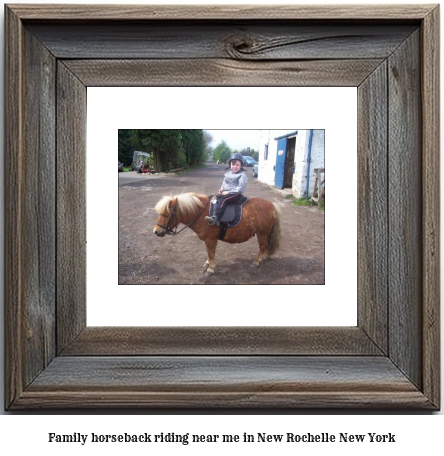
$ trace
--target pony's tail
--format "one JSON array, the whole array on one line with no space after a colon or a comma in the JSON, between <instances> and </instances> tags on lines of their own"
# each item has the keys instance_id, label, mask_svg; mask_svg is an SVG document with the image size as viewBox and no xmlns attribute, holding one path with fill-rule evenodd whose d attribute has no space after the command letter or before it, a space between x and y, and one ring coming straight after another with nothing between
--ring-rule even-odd
<instances>
[{"instance_id":1,"label":"pony's tail","mask_svg":"<svg viewBox=\"0 0 444 456\"><path fill-rule=\"evenodd\" d=\"M281 233L281 225L280 221L281 217L281 210L279 206L275 203L273 203L275 208L276 220L269 235L268 241L268 246L266 252L267 255L270 256L277 252L279 250Z\"/></svg>"}]
</instances>

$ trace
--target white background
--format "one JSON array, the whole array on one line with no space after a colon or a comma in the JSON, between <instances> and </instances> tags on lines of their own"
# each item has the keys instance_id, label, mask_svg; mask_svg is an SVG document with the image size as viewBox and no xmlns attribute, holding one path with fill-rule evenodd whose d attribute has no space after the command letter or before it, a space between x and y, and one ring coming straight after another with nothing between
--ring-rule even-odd
<instances>
[{"instance_id":1,"label":"white background","mask_svg":"<svg viewBox=\"0 0 444 456\"><path fill-rule=\"evenodd\" d=\"M357 326L357 153L357 88L211 87L157 88L88 88L87 241L87 321L89 326L308 326ZM227 129L325 129L325 166L328 171L329 203L326 213L326 285L253 285L240 287L235 285L158 285L152 286L118 285L118 206L117 174L112 161L103 162L104 153L117 157L117 136L119 128L194 128L213 129L217 127ZM160 243L152 233L153 223L146 223L145 244L139 248L150 250L150 243ZM196 281L202 276L205 247L202 241L195 267ZM168 98L176 100L174 110L164 100ZM175 240L179 245L187 240L179 235ZM172 266L181 260L179 253L176 258L171 258ZM249 115L245 116L242 106L249 106ZM100 159L101 173L97 172L97 155ZM257 254L257 243L252 243L252 253ZM209 110L207 106L227 108ZM277 258L273 267L280 267ZM164 299L176 296L181 299Z\"/></svg>"},{"instance_id":2,"label":"white background","mask_svg":"<svg viewBox=\"0 0 444 456\"><path fill-rule=\"evenodd\" d=\"M116 415L104 416L87 416L72 414L61 416L48 414L37 417L33 414L26 416L5 413L0 419L0 447L3 452L8 450L15 453L50 454L97 454L97 446L81 447L77 444L51 446L47 442L48 432L70 433L75 432L91 433L142 432L167 432L218 433L267 432L271 433L294 432L340 432L359 433L376 432L397 434L398 443L360 446L356 444L309 446L279 446L267 443L253 449L260 454L268 454L278 450L280 454L296 454L302 450L342 455L359 453L363 455L386 454L410 454L422 452L433 452L439 455L443 448L442 431L444 422L442 413L437 412L429 416L418 414L399 416L395 414L383 414L357 413L353 416L324 414L320 416L291 411L286 414L277 416L264 414L256 415L208 416L204 415L182 416L167 413L159 416L148 412L141 415L123 416ZM204 446L172 447L176 454L187 452L191 454L227 454L225 453L245 454L245 446L226 447L220 443L213 446ZM110 454L120 454L124 451L130 451L134 454L165 454L169 447L160 447L153 449L142 446L136 448L116 445L100 447ZM0 350L0 398L3 403L3 350ZM3 216L3 186L0 186L0 202ZM429 3L427 2L400 0L391 3ZM326 0L311 0L311 4L333 3ZM4 341L3 324L0 324L0 344ZM243 0L242 3L260 4L265 2ZM175 3L173 2L152 0L151 3ZM113 3L108 1L95 0L95 3ZM3 139L3 123L0 123L0 130ZM341 0L341 4L358 2ZM0 239L0 246L3 253L3 238ZM239 2L221 1L217 3L241 3ZM195 1L185 3L216 3ZM381 3L377 1L367 0L366 3ZM4 271L1 272L0 280L3 281ZM280 3L297 3L280 0ZM1 320L4 312L0 312ZM27 1L23 3L37 3ZM75 3L89 3L79 1ZM3 83L3 69L1 75Z\"/></svg>"}]
</instances>

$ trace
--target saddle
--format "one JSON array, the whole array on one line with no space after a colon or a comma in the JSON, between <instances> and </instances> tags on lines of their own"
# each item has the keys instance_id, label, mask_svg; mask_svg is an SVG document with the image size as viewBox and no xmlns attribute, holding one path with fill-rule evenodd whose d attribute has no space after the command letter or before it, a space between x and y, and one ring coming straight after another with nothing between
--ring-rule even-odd
<instances>
[{"instance_id":1,"label":"saddle","mask_svg":"<svg viewBox=\"0 0 444 456\"><path fill-rule=\"evenodd\" d=\"M242 219L242 208L244 204L248 201L248 197L243 196L241 200L235 203L229 204L227 205L221 220L219 220L220 231L218 240L222 240L225 236L227 229L236 227ZM209 216L212 216L215 211L215 204L210 204Z\"/></svg>"}]
</instances>

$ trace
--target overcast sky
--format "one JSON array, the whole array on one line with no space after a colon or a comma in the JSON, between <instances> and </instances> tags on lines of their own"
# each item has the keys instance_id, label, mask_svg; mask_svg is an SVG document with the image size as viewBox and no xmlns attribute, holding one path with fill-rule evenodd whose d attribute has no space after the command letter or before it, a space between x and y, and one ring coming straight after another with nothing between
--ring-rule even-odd
<instances>
[{"instance_id":1,"label":"overcast sky","mask_svg":"<svg viewBox=\"0 0 444 456\"><path fill-rule=\"evenodd\" d=\"M248 147L257 150L259 149L259 140L260 130L206 130L212 135L213 139L211 146L214 148L224 139L230 149L237 150L241 150Z\"/></svg>"}]
</instances>

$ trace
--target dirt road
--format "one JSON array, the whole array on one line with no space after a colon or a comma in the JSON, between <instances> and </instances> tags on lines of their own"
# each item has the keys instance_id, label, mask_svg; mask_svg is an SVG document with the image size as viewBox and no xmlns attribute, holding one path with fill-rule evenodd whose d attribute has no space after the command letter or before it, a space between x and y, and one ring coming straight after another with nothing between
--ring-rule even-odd
<instances>
[{"instance_id":1,"label":"dirt road","mask_svg":"<svg viewBox=\"0 0 444 456\"><path fill-rule=\"evenodd\" d=\"M311 208L297 206L253 177L252 168L246 168L249 181L245 194L249 197L261 197L278 203L282 209L281 244L280 251L257 268L250 266L259 251L256 236L242 244L230 244L219 241L216 253L216 274L209 276L205 275L203 266L206 259L205 245L190 228L178 235L159 238L152 233L157 215L153 208L163 195L180 193L192 191L206 195L215 194L220 187L226 165L217 165L209 161L204 168L176 174L142 175L131 172L119 173L119 284L324 284L324 212Z\"/></svg>"}]
</instances>

